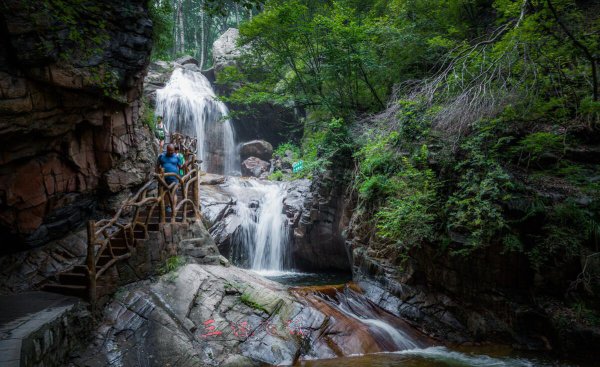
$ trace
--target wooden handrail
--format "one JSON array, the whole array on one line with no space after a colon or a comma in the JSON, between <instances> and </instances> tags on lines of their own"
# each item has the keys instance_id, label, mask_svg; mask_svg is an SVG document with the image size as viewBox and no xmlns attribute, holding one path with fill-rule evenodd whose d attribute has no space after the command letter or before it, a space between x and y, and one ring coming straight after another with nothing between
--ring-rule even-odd
<instances>
[{"instance_id":1,"label":"wooden handrail","mask_svg":"<svg viewBox=\"0 0 600 367\"><path fill-rule=\"evenodd\" d=\"M188 209L193 209L193 220L201 219L199 192L200 165L196 157L197 139L178 133L172 133L171 142L178 145L183 152L187 159L183 167L184 173L182 177L174 173L151 173L148 181L124 202L112 218L88 222L87 229L88 243L86 265L88 272L88 293L93 309L97 298L97 280L112 266L121 261L130 257L135 243L135 232L142 228L144 233L144 237L148 237L148 226L155 210L159 209L159 224L165 224L167 217L166 209L167 201L171 208L170 223L188 222ZM113 242L118 239L122 239L127 249L125 254L114 254ZM110 259L100 266L98 262L102 255L107 255ZM166 181L165 177L173 177L177 180L169 185ZM129 211L133 211L130 216L125 216ZM177 219L182 210L181 218Z\"/></svg>"}]
</instances>

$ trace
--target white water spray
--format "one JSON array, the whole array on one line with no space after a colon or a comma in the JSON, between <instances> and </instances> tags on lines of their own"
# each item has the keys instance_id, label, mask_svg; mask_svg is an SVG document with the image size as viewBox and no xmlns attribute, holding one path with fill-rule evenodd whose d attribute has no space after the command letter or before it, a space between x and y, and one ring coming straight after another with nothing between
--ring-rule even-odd
<instances>
[{"instance_id":1,"label":"white water spray","mask_svg":"<svg viewBox=\"0 0 600 367\"><path fill-rule=\"evenodd\" d=\"M178 132L198 138L198 157L203 161L202 169L208 172L223 174L237 174L239 167L239 160L237 156L233 126L231 122L227 117L229 112L225 104L218 100L212 88L210 83L202 73L182 68L176 68L172 74L169 81L163 89L157 90L156 114L162 116L166 127L169 132Z\"/></svg>"},{"instance_id":2,"label":"white water spray","mask_svg":"<svg viewBox=\"0 0 600 367\"><path fill-rule=\"evenodd\" d=\"M289 269L290 263L289 242L289 232L287 224L287 219L283 213L283 201L285 197L285 187L281 184L263 182L251 179L241 179L229 178L227 190L233 193L238 200L235 210L241 222L240 228L234 239L234 245L239 257L244 257L248 266L253 270L260 272L278 272Z\"/></svg>"}]
</instances>

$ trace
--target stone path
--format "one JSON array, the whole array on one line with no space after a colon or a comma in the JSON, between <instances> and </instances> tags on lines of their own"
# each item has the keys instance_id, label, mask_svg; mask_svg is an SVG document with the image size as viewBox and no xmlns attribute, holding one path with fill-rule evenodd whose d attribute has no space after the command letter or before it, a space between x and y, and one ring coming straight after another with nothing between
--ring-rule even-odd
<instances>
[{"instance_id":1,"label":"stone path","mask_svg":"<svg viewBox=\"0 0 600 367\"><path fill-rule=\"evenodd\" d=\"M91 317L84 304L80 299L47 292L27 292L19 294L0 296L0 366L7 367L34 366L43 360L46 365L53 365L52 361L58 361L64 358L69 350L84 340L78 340L82 333L92 326Z\"/></svg>"}]
</instances>

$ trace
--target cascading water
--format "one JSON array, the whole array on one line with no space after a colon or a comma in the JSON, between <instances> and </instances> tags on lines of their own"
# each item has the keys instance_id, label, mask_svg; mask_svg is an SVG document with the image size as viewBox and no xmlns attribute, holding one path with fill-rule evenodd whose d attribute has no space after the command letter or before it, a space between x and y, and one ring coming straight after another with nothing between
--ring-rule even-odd
<instances>
[{"instance_id":1,"label":"cascading water","mask_svg":"<svg viewBox=\"0 0 600 367\"><path fill-rule=\"evenodd\" d=\"M308 295L307 300L327 313L332 312L341 323L354 324L358 323L364 325L368 328L370 336L381 351L395 351L419 348L427 345L428 341L413 331L409 333L411 329L400 320L371 303L364 295L354 291L346 285L342 291L335 287L318 287L315 293Z\"/></svg>"},{"instance_id":2,"label":"cascading water","mask_svg":"<svg viewBox=\"0 0 600 367\"><path fill-rule=\"evenodd\" d=\"M168 82L164 88L157 90L156 114L162 117L168 131L181 133L192 136L196 136L198 140L198 156L203 162L201 168L207 172L233 175L239 173L239 159L237 158L234 131L231 121L227 117L229 113L225 104L218 100L209 81L199 72L182 68L177 68L173 72Z\"/></svg>"},{"instance_id":3,"label":"cascading water","mask_svg":"<svg viewBox=\"0 0 600 367\"><path fill-rule=\"evenodd\" d=\"M240 260L253 270L263 273L270 273L288 270L291 264L289 246L290 236L287 224L287 219L283 213L283 202L286 192L283 184L262 182L256 180L238 179L230 178L227 189L238 198L235 209L241 223L240 227L233 239L234 257Z\"/></svg>"}]
</instances>

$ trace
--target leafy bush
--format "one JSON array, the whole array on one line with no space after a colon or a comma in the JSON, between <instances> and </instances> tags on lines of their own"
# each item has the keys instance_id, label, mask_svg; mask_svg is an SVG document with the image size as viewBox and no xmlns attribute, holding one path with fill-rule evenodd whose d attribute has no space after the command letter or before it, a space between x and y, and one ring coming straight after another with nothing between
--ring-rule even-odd
<instances>
[{"instance_id":1,"label":"leafy bush","mask_svg":"<svg viewBox=\"0 0 600 367\"><path fill-rule=\"evenodd\" d=\"M288 151L292 152L292 159L295 160L299 159L301 155L301 151L299 147L291 142L281 144L274 150L273 154L278 156L282 158L286 157L286 152Z\"/></svg>"},{"instance_id":2,"label":"leafy bush","mask_svg":"<svg viewBox=\"0 0 600 367\"><path fill-rule=\"evenodd\" d=\"M563 148L563 137L557 134L546 132L536 132L528 135L517 143L517 146L511 149L512 153L519 156L519 161L524 160L526 161L528 166L532 162L538 161L543 154L548 153L559 155Z\"/></svg>"},{"instance_id":3,"label":"leafy bush","mask_svg":"<svg viewBox=\"0 0 600 367\"><path fill-rule=\"evenodd\" d=\"M268 179L274 181L282 181L284 176L282 171L276 171L269 175Z\"/></svg>"},{"instance_id":4,"label":"leafy bush","mask_svg":"<svg viewBox=\"0 0 600 367\"><path fill-rule=\"evenodd\" d=\"M457 232L468 237L468 242L465 247L458 249L457 253L466 254L475 249L487 245L501 231L506 228L506 221L503 214L501 203L510 198L509 191L512 187L510 177L504 169L488 151L485 145L487 135L482 133L467 140L462 147L466 155L455 167L456 171L460 172L460 177L456 188L450 196L446 204L446 210L448 218L447 226L449 231Z\"/></svg>"},{"instance_id":5,"label":"leafy bush","mask_svg":"<svg viewBox=\"0 0 600 367\"><path fill-rule=\"evenodd\" d=\"M547 208L545 224L542 228L542 232L538 237L533 248L528 253L531 262L534 268L538 268L546 263L551 258L558 256L564 259L572 258L580 255L583 244L588 240L594 237L597 223L594 220L592 213L581 208L571 200L568 200L548 208Z\"/></svg>"},{"instance_id":6,"label":"leafy bush","mask_svg":"<svg viewBox=\"0 0 600 367\"><path fill-rule=\"evenodd\" d=\"M166 260L164 265L160 268L160 273L165 274L170 273L175 271L185 264L185 258L182 256L171 256Z\"/></svg>"},{"instance_id":7,"label":"leafy bush","mask_svg":"<svg viewBox=\"0 0 600 367\"><path fill-rule=\"evenodd\" d=\"M377 234L384 239L391 240L403 253L418 246L425 241L434 239L436 214L435 209L437 202L436 192L437 184L433 171L429 169L417 169L405 156L402 160L402 170L392 178L394 190L389 200L375 215L377 223Z\"/></svg>"},{"instance_id":8,"label":"leafy bush","mask_svg":"<svg viewBox=\"0 0 600 367\"><path fill-rule=\"evenodd\" d=\"M140 118L143 124L147 125L151 131L155 130L156 121L156 117L155 116L154 111L149 104L146 97L144 96L141 101L142 105L141 110L142 110L142 114Z\"/></svg>"}]
</instances>

